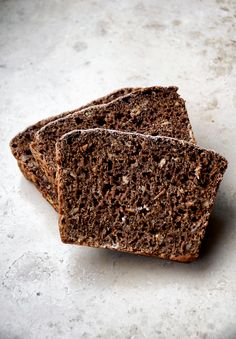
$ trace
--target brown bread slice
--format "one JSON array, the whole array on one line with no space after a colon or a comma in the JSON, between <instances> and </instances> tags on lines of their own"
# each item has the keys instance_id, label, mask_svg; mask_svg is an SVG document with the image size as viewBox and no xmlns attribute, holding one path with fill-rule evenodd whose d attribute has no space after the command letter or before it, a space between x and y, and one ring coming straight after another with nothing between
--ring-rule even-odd
<instances>
[{"instance_id":1,"label":"brown bread slice","mask_svg":"<svg viewBox=\"0 0 236 339\"><path fill-rule=\"evenodd\" d=\"M177 93L178 87L159 87L157 86L138 90L126 96L117 99L112 102L105 105L92 107L75 113L51 123L40 129L35 136L35 140L31 145L31 149L35 157L40 164L51 183L55 186L56 167L55 145L62 135L75 129L81 129L101 127L127 131L135 131L146 134L155 135L161 135L178 138L184 140L195 143L192 129L188 117L184 101Z\"/></svg>"},{"instance_id":2,"label":"brown bread slice","mask_svg":"<svg viewBox=\"0 0 236 339\"><path fill-rule=\"evenodd\" d=\"M185 262L196 260L214 202L217 190L227 166L227 160L213 151L203 149L189 143L171 138L99 129L74 131L63 136L57 145L58 183L59 201L59 223L62 242L74 244L105 248Z\"/></svg>"},{"instance_id":3,"label":"brown bread slice","mask_svg":"<svg viewBox=\"0 0 236 339\"><path fill-rule=\"evenodd\" d=\"M55 187L50 183L45 175L44 171L42 170L32 154L29 145L33 141L35 133L41 128L47 124L56 120L67 116L78 111L90 106L107 103L119 97L127 94L133 92L139 88L122 88L111 93L105 96L95 100L84 106L72 111L62 113L58 115L50 117L46 119L42 120L31 126L30 126L22 132L18 134L11 140L10 144L11 150L15 158L17 159L18 165L26 179L32 181L45 198L50 202L55 209L57 209L57 195L55 191Z\"/></svg>"}]
</instances>

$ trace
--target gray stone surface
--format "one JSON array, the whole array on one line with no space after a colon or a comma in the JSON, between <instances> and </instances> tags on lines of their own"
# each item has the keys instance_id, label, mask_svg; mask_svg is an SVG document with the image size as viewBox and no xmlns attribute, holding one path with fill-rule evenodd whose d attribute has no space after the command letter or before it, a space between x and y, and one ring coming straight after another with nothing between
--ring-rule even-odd
<instances>
[{"instance_id":1,"label":"gray stone surface","mask_svg":"<svg viewBox=\"0 0 236 339\"><path fill-rule=\"evenodd\" d=\"M0 339L25 338L130 338L168 338L236 338L236 231L235 227L236 173L236 68L236 4L234 0L176 1L172 0L94 1L71 0L33 1L1 0L0 5L0 173ZM212 148L224 155L229 161L229 166L219 192L201 259L193 264L182 264L100 250L63 245L60 241L57 226L57 215L30 183L22 177L7 145L11 137L29 124L49 115L80 106L90 100L122 86L146 86L155 84L166 85L178 85L180 94L185 98L196 137L201 146Z\"/></svg>"}]
</instances>

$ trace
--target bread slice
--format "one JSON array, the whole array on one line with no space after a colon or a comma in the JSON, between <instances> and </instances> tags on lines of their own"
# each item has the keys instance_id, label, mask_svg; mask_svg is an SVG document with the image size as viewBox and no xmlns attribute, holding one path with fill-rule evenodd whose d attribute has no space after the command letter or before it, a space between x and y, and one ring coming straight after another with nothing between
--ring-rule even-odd
<instances>
[{"instance_id":1,"label":"bread slice","mask_svg":"<svg viewBox=\"0 0 236 339\"><path fill-rule=\"evenodd\" d=\"M171 138L99 129L73 131L63 136L57 145L58 182L59 200L59 225L62 242L74 244L105 248L185 262L194 261L199 255L200 245L205 233L209 217L216 195L217 190L227 166L227 160L213 151L203 149L189 143Z\"/></svg>"},{"instance_id":2,"label":"bread slice","mask_svg":"<svg viewBox=\"0 0 236 339\"><path fill-rule=\"evenodd\" d=\"M140 89L123 97L121 97L105 105L92 107L75 113L46 125L35 134L35 140L31 145L31 149L35 157L40 164L51 183L55 186L56 170L56 164L55 145L62 135L75 129L98 128L98 127L129 131L135 131L146 134L155 135L161 135L178 138L184 140L195 143L192 129L188 117L184 101L177 93L178 87L149 87L151 88Z\"/></svg>"},{"instance_id":3,"label":"bread slice","mask_svg":"<svg viewBox=\"0 0 236 339\"><path fill-rule=\"evenodd\" d=\"M95 100L86 105L79 108L75 110L63 113L38 122L35 124L29 127L22 132L18 134L11 140L10 144L11 150L14 156L17 160L19 167L24 175L28 180L32 181L45 198L50 202L55 209L57 209L57 196L54 185L50 183L45 175L44 171L42 170L32 154L29 145L33 140L36 132L44 126L51 122L56 121L57 119L65 117L80 110L90 106L107 103L119 97L127 94L133 92L139 88L122 88L111 93L105 96Z\"/></svg>"}]
</instances>

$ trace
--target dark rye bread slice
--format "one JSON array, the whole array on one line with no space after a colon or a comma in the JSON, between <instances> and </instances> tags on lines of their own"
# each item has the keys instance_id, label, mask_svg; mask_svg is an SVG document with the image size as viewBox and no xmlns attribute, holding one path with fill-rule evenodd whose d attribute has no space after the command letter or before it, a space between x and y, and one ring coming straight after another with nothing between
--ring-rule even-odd
<instances>
[{"instance_id":1,"label":"dark rye bread slice","mask_svg":"<svg viewBox=\"0 0 236 339\"><path fill-rule=\"evenodd\" d=\"M51 183L55 184L56 172L56 161L55 146L60 137L66 133L75 129L97 128L99 127L127 131L134 131L146 134L155 135L161 135L178 138L184 140L195 143L193 133L185 106L185 102L177 93L178 87L159 87L158 86L138 90L126 96L121 97L106 105L88 108L46 125L36 133L35 140L31 145L31 149L35 157L40 164Z\"/></svg>"},{"instance_id":2,"label":"dark rye bread slice","mask_svg":"<svg viewBox=\"0 0 236 339\"><path fill-rule=\"evenodd\" d=\"M99 129L74 131L63 136L57 145L58 183L59 201L59 223L62 242L74 244L105 248L185 262L193 261L198 257L200 247L214 202L217 190L227 166L227 160L213 151L202 149L192 144L179 140L171 138Z\"/></svg>"},{"instance_id":3,"label":"dark rye bread slice","mask_svg":"<svg viewBox=\"0 0 236 339\"><path fill-rule=\"evenodd\" d=\"M111 93L105 96L95 100L75 110L59 114L40 121L35 124L30 126L22 132L18 134L11 140L10 144L11 150L15 158L17 159L18 165L26 179L32 181L38 189L54 208L57 209L57 196L54 185L50 183L45 175L44 171L42 170L32 154L29 145L33 140L36 132L40 129L47 124L56 120L67 116L78 111L90 106L107 103L119 97L127 94L133 92L139 88L122 88Z\"/></svg>"}]
</instances>

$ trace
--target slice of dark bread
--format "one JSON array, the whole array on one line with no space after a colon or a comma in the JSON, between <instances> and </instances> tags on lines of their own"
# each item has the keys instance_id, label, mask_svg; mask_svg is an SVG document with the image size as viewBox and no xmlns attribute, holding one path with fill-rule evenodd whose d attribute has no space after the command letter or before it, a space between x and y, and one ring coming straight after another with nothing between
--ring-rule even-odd
<instances>
[{"instance_id":1,"label":"slice of dark bread","mask_svg":"<svg viewBox=\"0 0 236 339\"><path fill-rule=\"evenodd\" d=\"M33 141L35 133L41 128L47 124L56 120L67 116L78 111L90 106L107 103L121 96L127 95L129 93L133 92L139 88L122 88L111 93L105 96L95 100L86 105L83 106L78 109L71 111L62 113L58 115L50 117L47 119L42 120L31 126L30 126L22 132L18 134L11 140L10 144L11 150L14 156L17 160L19 167L24 175L28 180L32 181L45 198L50 202L55 209L57 209L57 196L54 185L50 183L45 175L44 171L42 170L32 154L29 145Z\"/></svg>"},{"instance_id":2,"label":"slice of dark bread","mask_svg":"<svg viewBox=\"0 0 236 339\"><path fill-rule=\"evenodd\" d=\"M35 157L40 164L51 183L55 186L56 170L56 166L55 145L62 135L75 129L98 128L98 127L116 129L116 130L133 131L153 135L161 135L178 138L184 140L195 143L193 133L185 106L185 102L177 93L178 87L156 87L140 89L135 92L119 98L103 106L95 106L75 113L46 125L35 134L35 140L31 145L31 149Z\"/></svg>"},{"instance_id":3,"label":"slice of dark bread","mask_svg":"<svg viewBox=\"0 0 236 339\"><path fill-rule=\"evenodd\" d=\"M200 247L214 202L217 190L227 166L227 160L213 151L203 149L187 142L171 138L99 129L73 131L63 136L57 145L58 182L59 204L59 223L62 242L74 244L105 248L185 262L192 261L198 257Z\"/></svg>"}]
</instances>

